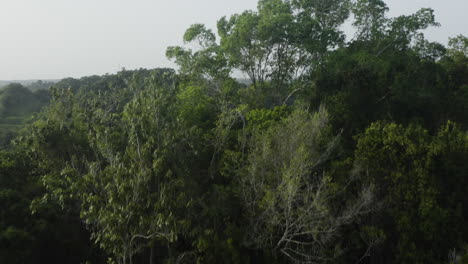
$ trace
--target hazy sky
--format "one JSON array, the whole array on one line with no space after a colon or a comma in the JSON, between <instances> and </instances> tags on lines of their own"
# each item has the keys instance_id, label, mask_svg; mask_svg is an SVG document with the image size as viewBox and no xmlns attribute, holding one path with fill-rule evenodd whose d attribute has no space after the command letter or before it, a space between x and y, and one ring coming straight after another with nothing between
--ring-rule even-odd
<instances>
[{"instance_id":1,"label":"hazy sky","mask_svg":"<svg viewBox=\"0 0 468 264\"><path fill-rule=\"evenodd\" d=\"M241 12L247 9L255 9L257 0L0 0L0 80L39 79L57 79L67 77L78 77L96 74L113 73L124 67L128 69L164 67L175 66L164 57L166 46L182 44L181 38L186 28L193 23L204 23L214 29L217 20L222 16ZM431 40L446 43L447 38L459 34L468 35L468 0L387 0L391 16L412 13L422 7L432 7L435 11L437 20L441 23L442 27L426 31L426 36Z\"/></svg>"}]
</instances>

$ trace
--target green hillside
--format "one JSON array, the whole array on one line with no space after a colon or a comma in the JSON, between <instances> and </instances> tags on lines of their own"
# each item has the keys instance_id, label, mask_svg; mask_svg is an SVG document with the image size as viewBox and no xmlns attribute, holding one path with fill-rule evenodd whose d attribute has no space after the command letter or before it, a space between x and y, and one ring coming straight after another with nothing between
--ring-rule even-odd
<instances>
[{"instance_id":1,"label":"green hillside","mask_svg":"<svg viewBox=\"0 0 468 264\"><path fill-rule=\"evenodd\" d=\"M0 90L0 146L6 145L9 141L22 126L30 120L33 114L39 112L41 108L49 102L49 95L47 90L37 90L33 92L29 89L18 83L14 83L6 86Z\"/></svg>"},{"instance_id":2,"label":"green hillside","mask_svg":"<svg viewBox=\"0 0 468 264\"><path fill-rule=\"evenodd\" d=\"M54 84L60 81L61 80L56 79L40 80L32 79L30 80L0 80L0 90L4 87L9 85L12 84L20 84L28 88L33 91L37 90L38 89L47 89Z\"/></svg>"}]
</instances>

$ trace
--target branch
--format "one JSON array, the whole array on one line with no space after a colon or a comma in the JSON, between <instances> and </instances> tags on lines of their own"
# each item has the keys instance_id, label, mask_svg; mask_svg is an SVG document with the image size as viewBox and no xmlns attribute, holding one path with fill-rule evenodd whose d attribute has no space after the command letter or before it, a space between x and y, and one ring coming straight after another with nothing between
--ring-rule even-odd
<instances>
[{"instance_id":1,"label":"branch","mask_svg":"<svg viewBox=\"0 0 468 264\"><path fill-rule=\"evenodd\" d=\"M298 88L294 90L287 96L288 97L284 100L283 105L285 105L291 96L295 93L301 90L302 90L302 88Z\"/></svg>"},{"instance_id":2,"label":"branch","mask_svg":"<svg viewBox=\"0 0 468 264\"><path fill-rule=\"evenodd\" d=\"M146 235L136 234L131 238L130 243L133 243L134 240L138 238L149 240L150 239L157 235L163 237L167 238L170 235L166 233L154 232L156 233L154 233L150 235L144 236Z\"/></svg>"}]
</instances>

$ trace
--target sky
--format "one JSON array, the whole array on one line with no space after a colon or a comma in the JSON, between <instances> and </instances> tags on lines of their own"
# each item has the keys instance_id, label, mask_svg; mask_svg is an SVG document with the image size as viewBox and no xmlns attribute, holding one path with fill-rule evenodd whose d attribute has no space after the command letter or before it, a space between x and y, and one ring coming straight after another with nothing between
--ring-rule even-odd
<instances>
[{"instance_id":1,"label":"sky","mask_svg":"<svg viewBox=\"0 0 468 264\"><path fill-rule=\"evenodd\" d=\"M219 17L256 9L257 0L77 0L0 0L0 80L51 79L59 79L67 77L79 77L98 74L114 73L124 68L129 69L167 67L176 67L164 56L167 46L182 45L183 32L193 23L202 23L213 29ZM424 6L434 8L437 21L441 23L442 27L430 29L425 32L428 39L446 44L449 37L461 34L468 36L468 19L466 15L468 8L468 0L386 0L390 9L389 16L413 13Z\"/></svg>"}]
</instances>

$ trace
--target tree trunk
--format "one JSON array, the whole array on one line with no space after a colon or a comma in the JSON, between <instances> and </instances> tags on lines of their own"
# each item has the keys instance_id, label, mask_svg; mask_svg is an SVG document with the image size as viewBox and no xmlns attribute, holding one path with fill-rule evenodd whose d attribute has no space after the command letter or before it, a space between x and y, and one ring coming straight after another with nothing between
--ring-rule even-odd
<instances>
[{"instance_id":1,"label":"tree trunk","mask_svg":"<svg viewBox=\"0 0 468 264\"><path fill-rule=\"evenodd\" d=\"M154 253L154 244L155 243L151 242L150 247L150 251L149 264L153 264L154 262L154 258L153 260L154 256L153 257Z\"/></svg>"}]
</instances>

